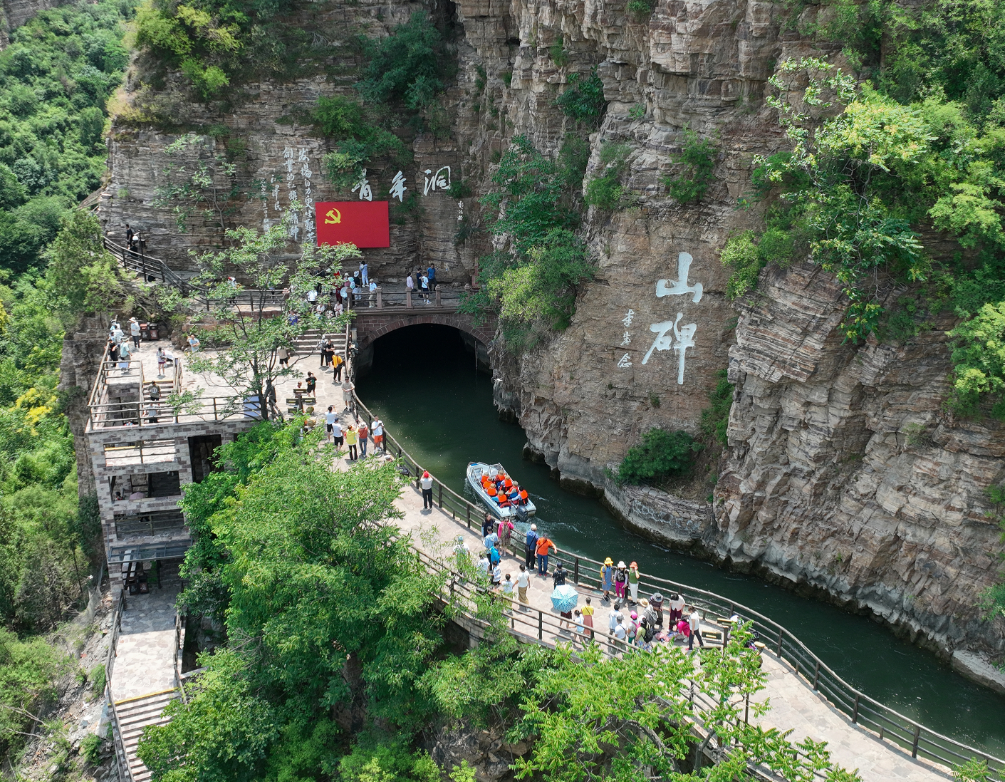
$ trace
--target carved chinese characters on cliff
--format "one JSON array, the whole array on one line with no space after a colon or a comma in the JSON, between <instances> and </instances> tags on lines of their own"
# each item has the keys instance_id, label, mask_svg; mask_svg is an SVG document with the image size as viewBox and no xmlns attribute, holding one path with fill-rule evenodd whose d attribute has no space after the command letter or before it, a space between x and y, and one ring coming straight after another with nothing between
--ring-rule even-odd
<instances>
[{"instance_id":1,"label":"carved chinese characters on cliff","mask_svg":"<svg viewBox=\"0 0 1005 782\"><path fill-rule=\"evenodd\" d=\"M671 351L677 355L677 384L683 384L688 349L694 349L697 323L682 324L683 313L677 312L674 318L651 324L648 329L656 336L641 362L646 366L655 354ZM680 252L678 258L677 280L660 279L656 282L656 297L660 299L675 296L689 296L692 303L699 303L703 295L703 285L699 282L689 283L690 268L694 258L686 252ZM621 344L622 348L631 344L632 336L629 330L635 313L630 309L622 322L625 328ZM618 368L626 368L632 366L629 353L625 352L617 362Z\"/></svg>"}]
</instances>

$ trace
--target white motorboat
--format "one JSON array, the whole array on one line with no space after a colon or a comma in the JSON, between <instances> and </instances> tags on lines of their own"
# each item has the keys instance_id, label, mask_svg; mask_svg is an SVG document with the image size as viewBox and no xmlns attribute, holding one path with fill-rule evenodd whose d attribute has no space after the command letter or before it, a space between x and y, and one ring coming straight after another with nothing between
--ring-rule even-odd
<instances>
[{"instance_id":1,"label":"white motorboat","mask_svg":"<svg viewBox=\"0 0 1005 782\"><path fill-rule=\"evenodd\" d=\"M467 480L473 490L494 515L500 518L512 518L522 521L536 513L536 507L527 494L500 464L490 464L470 462L467 469ZM513 483L508 497L505 493L500 501L500 493L496 488L496 481L500 475ZM483 482L483 476L488 477L491 483L488 488ZM515 498L511 499L515 493Z\"/></svg>"}]
</instances>

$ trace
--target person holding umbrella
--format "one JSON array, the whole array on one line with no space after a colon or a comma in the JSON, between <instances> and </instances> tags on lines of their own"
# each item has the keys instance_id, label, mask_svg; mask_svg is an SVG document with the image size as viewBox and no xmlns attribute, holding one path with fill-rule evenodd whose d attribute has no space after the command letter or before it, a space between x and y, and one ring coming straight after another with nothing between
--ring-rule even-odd
<instances>
[{"instance_id":1,"label":"person holding umbrella","mask_svg":"<svg viewBox=\"0 0 1005 782\"><path fill-rule=\"evenodd\" d=\"M563 566L558 562L553 578L555 585L551 597L553 607L561 616L560 627L567 626L571 628L572 612L578 603L578 594L573 587L565 583L565 572Z\"/></svg>"}]
</instances>

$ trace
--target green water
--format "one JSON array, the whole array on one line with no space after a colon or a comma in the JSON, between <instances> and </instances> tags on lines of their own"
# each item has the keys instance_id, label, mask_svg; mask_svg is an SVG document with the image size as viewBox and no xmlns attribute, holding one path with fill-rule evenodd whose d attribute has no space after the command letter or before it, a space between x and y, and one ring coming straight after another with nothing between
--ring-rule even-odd
<instances>
[{"instance_id":1,"label":"green water","mask_svg":"<svg viewBox=\"0 0 1005 782\"><path fill-rule=\"evenodd\" d=\"M465 490L464 470L469 461L501 462L526 486L538 508L537 523L563 550L602 560L605 556L638 562L642 572L688 584L723 595L767 615L788 628L841 677L871 697L941 733L1005 758L1005 698L967 681L929 653L900 640L869 618L848 614L828 604L804 598L753 577L732 574L714 565L666 550L624 529L598 502L564 490L550 477L548 467L521 460L525 437L519 426L500 422L491 401L491 379L475 372L473 355L465 352L455 330L439 326L416 326L396 331L376 341L373 370L356 383L361 400L385 421L388 430L424 466L459 493Z\"/></svg>"}]
</instances>

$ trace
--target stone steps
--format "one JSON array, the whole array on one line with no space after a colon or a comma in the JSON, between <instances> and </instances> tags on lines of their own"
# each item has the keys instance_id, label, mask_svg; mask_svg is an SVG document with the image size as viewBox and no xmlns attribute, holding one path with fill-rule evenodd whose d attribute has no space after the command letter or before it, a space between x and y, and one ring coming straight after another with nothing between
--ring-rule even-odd
<instances>
[{"instance_id":1,"label":"stone steps","mask_svg":"<svg viewBox=\"0 0 1005 782\"><path fill-rule=\"evenodd\" d=\"M118 729L125 752L125 759L134 782L147 782L152 775L137 755L137 748L144 729L151 725L164 725L170 720L163 716L163 711L170 702L179 696L177 689L126 700L116 704L115 710L118 721Z\"/></svg>"},{"instance_id":2,"label":"stone steps","mask_svg":"<svg viewBox=\"0 0 1005 782\"><path fill-rule=\"evenodd\" d=\"M312 329L299 336L294 339L293 344L296 354L301 356L314 354L318 344L324 334L327 334L333 345L337 353L344 354L345 342L345 336L344 332L337 333L327 332L323 332L319 329Z\"/></svg>"}]
</instances>

